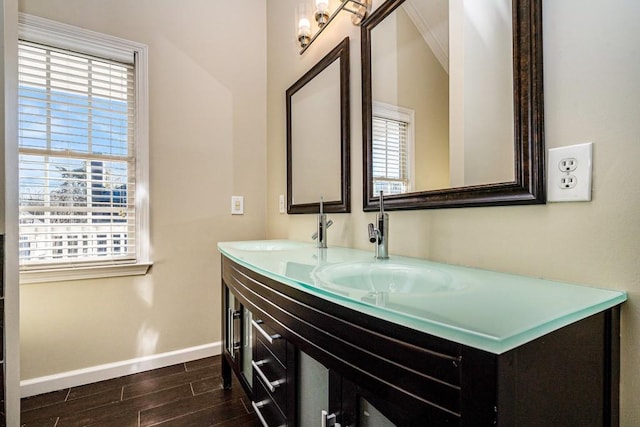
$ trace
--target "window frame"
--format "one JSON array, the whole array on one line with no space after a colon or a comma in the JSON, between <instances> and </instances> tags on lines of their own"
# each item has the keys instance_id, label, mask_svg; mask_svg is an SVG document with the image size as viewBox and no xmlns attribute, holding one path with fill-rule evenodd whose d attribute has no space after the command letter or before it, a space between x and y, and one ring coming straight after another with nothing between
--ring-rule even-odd
<instances>
[{"instance_id":1,"label":"window frame","mask_svg":"<svg viewBox=\"0 0 640 427\"><path fill-rule=\"evenodd\" d=\"M19 39L122 62L135 63L135 127L136 197L135 201L136 217L136 256L134 261L109 264L88 264L75 265L71 262L57 266L48 265L43 267L30 266L26 268L20 268L20 284L125 276L146 274L152 264L150 256L149 203L149 160L148 49L146 45L19 12L18 21Z\"/></svg>"}]
</instances>

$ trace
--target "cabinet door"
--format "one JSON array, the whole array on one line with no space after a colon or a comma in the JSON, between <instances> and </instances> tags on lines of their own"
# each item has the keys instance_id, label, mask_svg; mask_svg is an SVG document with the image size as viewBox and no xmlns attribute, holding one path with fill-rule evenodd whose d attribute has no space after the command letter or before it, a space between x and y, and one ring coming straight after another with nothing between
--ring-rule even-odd
<instances>
[{"instance_id":1,"label":"cabinet door","mask_svg":"<svg viewBox=\"0 0 640 427\"><path fill-rule=\"evenodd\" d=\"M298 405L299 423L299 427L316 427L321 425L322 416L330 417L329 408L329 370L323 365L302 351L298 351L298 396L297 401Z\"/></svg>"},{"instance_id":2,"label":"cabinet door","mask_svg":"<svg viewBox=\"0 0 640 427\"><path fill-rule=\"evenodd\" d=\"M242 308L237 298L226 288L226 302L225 306L226 312L226 320L225 324L226 328L225 335L225 348L231 358L237 369L237 364L239 360L241 337L241 324Z\"/></svg>"},{"instance_id":3,"label":"cabinet door","mask_svg":"<svg viewBox=\"0 0 640 427\"><path fill-rule=\"evenodd\" d=\"M335 395L340 401L339 415L337 419L341 427L369 427L418 426L443 425L438 421L426 420L415 416L411 407L401 408L387 401L376 393L356 385L347 379L336 375L332 382L332 401Z\"/></svg>"},{"instance_id":4,"label":"cabinet door","mask_svg":"<svg viewBox=\"0 0 640 427\"><path fill-rule=\"evenodd\" d=\"M253 341L251 325L252 313L245 307L240 302L230 290L225 287L225 329L224 346L225 352L229 356L231 367L236 373L247 393L250 393L253 385L253 375L251 362L253 353ZM230 382L225 382L225 387L230 387Z\"/></svg>"},{"instance_id":5,"label":"cabinet door","mask_svg":"<svg viewBox=\"0 0 640 427\"><path fill-rule=\"evenodd\" d=\"M297 401L299 418L297 424L301 427L331 427L335 426L348 427L388 427L405 424L395 424L377 407L371 401L376 399L374 394L366 392L334 371L326 367L318 361L302 351L298 351L298 390Z\"/></svg>"},{"instance_id":6,"label":"cabinet door","mask_svg":"<svg viewBox=\"0 0 640 427\"><path fill-rule=\"evenodd\" d=\"M252 366L253 354L253 330L251 322L253 318L252 312L245 307L242 307L242 333L241 360L242 358L241 367L241 373L250 387L253 387L253 370Z\"/></svg>"}]
</instances>

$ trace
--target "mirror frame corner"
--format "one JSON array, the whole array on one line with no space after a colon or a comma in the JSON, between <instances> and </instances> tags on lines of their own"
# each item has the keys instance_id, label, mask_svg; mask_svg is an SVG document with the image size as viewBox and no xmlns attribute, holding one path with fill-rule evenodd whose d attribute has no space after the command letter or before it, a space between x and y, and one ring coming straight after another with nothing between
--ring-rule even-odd
<instances>
[{"instance_id":1,"label":"mirror frame corner","mask_svg":"<svg viewBox=\"0 0 640 427\"><path fill-rule=\"evenodd\" d=\"M509 182L469 186L385 196L385 210L402 210L538 204L546 204L545 170L544 117L542 45L542 0L513 0L512 20L513 24L514 122L514 153L515 181ZM371 66L371 30L406 0L387 0L361 24L363 159L363 211L375 211L379 209L380 198L374 194L371 164L372 152L372 89Z\"/></svg>"},{"instance_id":2,"label":"mirror frame corner","mask_svg":"<svg viewBox=\"0 0 640 427\"><path fill-rule=\"evenodd\" d=\"M292 137L292 104L291 99L294 94L337 60L339 61L340 77L340 122L341 144L341 190L341 200L331 200L323 202L324 213L351 213L350 158L350 57L349 37L346 37L287 90L286 91L286 152L287 174L287 214L302 214L319 213L320 202L293 204L292 151L293 144Z\"/></svg>"}]
</instances>

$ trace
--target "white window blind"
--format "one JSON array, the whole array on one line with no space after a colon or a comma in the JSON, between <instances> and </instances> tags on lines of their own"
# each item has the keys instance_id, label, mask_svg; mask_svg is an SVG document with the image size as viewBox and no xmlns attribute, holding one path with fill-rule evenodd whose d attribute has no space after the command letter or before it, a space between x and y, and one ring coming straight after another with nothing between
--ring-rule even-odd
<instances>
[{"instance_id":1,"label":"white window blind","mask_svg":"<svg viewBox=\"0 0 640 427\"><path fill-rule=\"evenodd\" d=\"M372 147L372 163L374 194L378 194L381 190L386 194L398 194L408 192L410 183L408 151L408 122L373 116Z\"/></svg>"},{"instance_id":2,"label":"white window blind","mask_svg":"<svg viewBox=\"0 0 640 427\"><path fill-rule=\"evenodd\" d=\"M110 264L136 261L136 215L135 74L133 65L81 54L20 40L19 47L19 172L20 240L19 257L22 268Z\"/></svg>"}]
</instances>

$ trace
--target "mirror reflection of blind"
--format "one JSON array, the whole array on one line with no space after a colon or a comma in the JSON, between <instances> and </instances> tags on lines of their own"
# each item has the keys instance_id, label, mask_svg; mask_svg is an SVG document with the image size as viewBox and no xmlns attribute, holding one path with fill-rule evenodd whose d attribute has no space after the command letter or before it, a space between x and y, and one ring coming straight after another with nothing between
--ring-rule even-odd
<instances>
[{"instance_id":1,"label":"mirror reflection of blind","mask_svg":"<svg viewBox=\"0 0 640 427\"><path fill-rule=\"evenodd\" d=\"M134 128L134 64L116 62L22 41L19 45L19 100L20 252L20 266L40 266L46 264L111 263L136 259L135 169Z\"/></svg>"},{"instance_id":2,"label":"mirror reflection of blind","mask_svg":"<svg viewBox=\"0 0 640 427\"><path fill-rule=\"evenodd\" d=\"M407 137L408 123L401 121L378 117L373 117L372 150L372 166L374 194L378 194L381 190L386 194L398 194L407 192L409 185L408 154L408 142Z\"/></svg>"}]
</instances>

